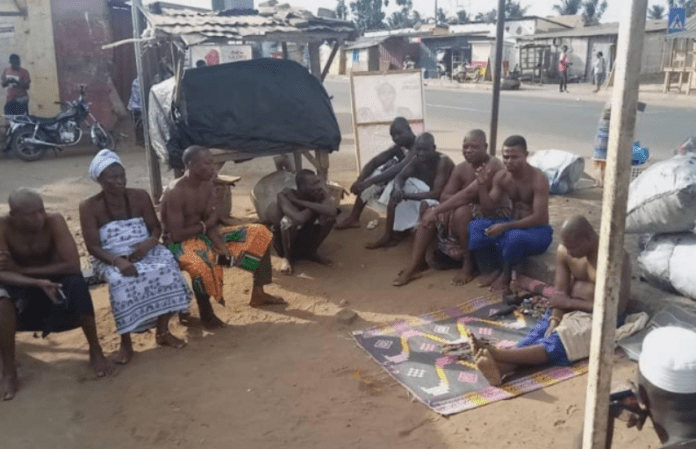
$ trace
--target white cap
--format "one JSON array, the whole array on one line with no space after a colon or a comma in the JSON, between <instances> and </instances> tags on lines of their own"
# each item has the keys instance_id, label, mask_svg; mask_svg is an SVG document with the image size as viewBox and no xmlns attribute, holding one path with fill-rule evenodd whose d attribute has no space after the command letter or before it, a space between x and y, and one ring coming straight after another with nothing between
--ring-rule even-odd
<instances>
[{"instance_id":1,"label":"white cap","mask_svg":"<svg viewBox=\"0 0 696 449\"><path fill-rule=\"evenodd\" d=\"M691 394L696 393L696 332L682 328L670 326L656 329L649 333L643 341L642 350L639 360L639 369L644 378L655 386L669 392L681 394Z\"/></svg>"}]
</instances>

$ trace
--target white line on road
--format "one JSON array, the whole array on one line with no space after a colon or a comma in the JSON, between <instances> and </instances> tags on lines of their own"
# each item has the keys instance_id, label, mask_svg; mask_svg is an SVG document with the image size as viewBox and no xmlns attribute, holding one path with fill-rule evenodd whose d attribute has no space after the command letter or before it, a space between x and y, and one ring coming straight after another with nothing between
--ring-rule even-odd
<instances>
[{"instance_id":1,"label":"white line on road","mask_svg":"<svg viewBox=\"0 0 696 449\"><path fill-rule=\"evenodd\" d=\"M451 109L462 110L478 112L490 112L490 110L480 109L461 107L456 106L440 105L436 104L426 103L426 106L431 107L435 107Z\"/></svg>"}]
</instances>

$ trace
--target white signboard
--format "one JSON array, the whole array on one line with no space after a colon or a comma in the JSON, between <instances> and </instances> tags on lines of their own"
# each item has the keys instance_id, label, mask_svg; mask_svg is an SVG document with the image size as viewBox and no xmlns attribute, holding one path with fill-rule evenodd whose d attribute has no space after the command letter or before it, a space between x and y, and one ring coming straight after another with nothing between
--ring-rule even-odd
<instances>
[{"instance_id":1,"label":"white signboard","mask_svg":"<svg viewBox=\"0 0 696 449\"><path fill-rule=\"evenodd\" d=\"M228 45L220 46L201 45L197 46L191 46L190 55L189 67L196 67L197 61L204 61L206 65L216 65L226 63L252 59L252 47L249 45Z\"/></svg>"},{"instance_id":2,"label":"white signboard","mask_svg":"<svg viewBox=\"0 0 696 449\"><path fill-rule=\"evenodd\" d=\"M389 128L394 118L402 116L407 119L411 126L414 133L418 134L424 132L424 94L421 70L404 70L385 72L351 72L351 95L358 170L373 157L393 145L389 132Z\"/></svg>"}]
</instances>

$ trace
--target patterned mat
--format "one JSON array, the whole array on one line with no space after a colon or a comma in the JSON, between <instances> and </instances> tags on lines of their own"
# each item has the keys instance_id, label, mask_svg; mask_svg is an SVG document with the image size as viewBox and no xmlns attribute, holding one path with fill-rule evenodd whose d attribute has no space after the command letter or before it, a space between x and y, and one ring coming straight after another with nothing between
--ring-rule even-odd
<instances>
[{"instance_id":1,"label":"patterned mat","mask_svg":"<svg viewBox=\"0 0 696 449\"><path fill-rule=\"evenodd\" d=\"M548 367L522 373L498 388L490 385L473 363L460 360L455 356L442 354L441 345L464 340L467 329L478 337L482 337L499 347L511 347L524 336L535 324L536 320L516 312L505 317L489 318L504 306L499 298L493 295L470 300L458 306L422 316L353 332L353 337L378 363L419 400L438 413L448 415L457 413L501 400L511 398L587 373L587 362L581 362L569 367Z\"/></svg>"}]
</instances>

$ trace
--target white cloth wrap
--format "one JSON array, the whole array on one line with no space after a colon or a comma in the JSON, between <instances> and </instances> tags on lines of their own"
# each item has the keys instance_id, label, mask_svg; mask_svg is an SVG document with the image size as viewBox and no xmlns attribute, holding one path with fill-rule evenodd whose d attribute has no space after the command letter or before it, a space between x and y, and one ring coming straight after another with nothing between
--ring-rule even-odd
<instances>
[{"instance_id":1,"label":"white cloth wrap","mask_svg":"<svg viewBox=\"0 0 696 449\"><path fill-rule=\"evenodd\" d=\"M592 315L586 312L578 311L575 311L564 314L560 323L555 329L566 351L567 356L570 362L589 357L590 352L592 321ZM615 340L619 340L627 337L635 333L644 328L648 320L647 314L643 313L627 315L624 324L616 330Z\"/></svg>"},{"instance_id":2,"label":"white cloth wrap","mask_svg":"<svg viewBox=\"0 0 696 449\"><path fill-rule=\"evenodd\" d=\"M93 181L97 182L99 176L106 168L115 163L120 165L125 168L119 156L113 151L107 149L103 149L97 153L91 162L89 170L89 176Z\"/></svg>"},{"instance_id":3,"label":"white cloth wrap","mask_svg":"<svg viewBox=\"0 0 696 449\"><path fill-rule=\"evenodd\" d=\"M395 210L395 217L393 231L403 231L415 228L418 224L420 216L420 200L403 200L397 206ZM403 190L406 193L421 193L430 191L431 187L420 179L411 177L406 180ZM390 181L387 185L377 201L384 206L388 205L391 194L394 188L394 181Z\"/></svg>"}]
</instances>

